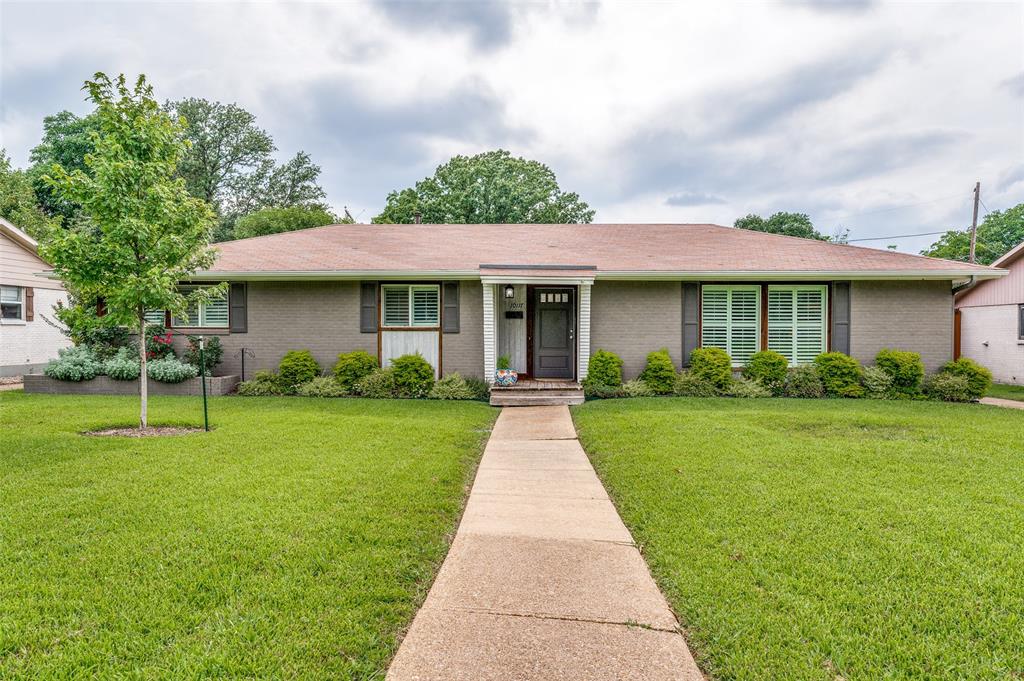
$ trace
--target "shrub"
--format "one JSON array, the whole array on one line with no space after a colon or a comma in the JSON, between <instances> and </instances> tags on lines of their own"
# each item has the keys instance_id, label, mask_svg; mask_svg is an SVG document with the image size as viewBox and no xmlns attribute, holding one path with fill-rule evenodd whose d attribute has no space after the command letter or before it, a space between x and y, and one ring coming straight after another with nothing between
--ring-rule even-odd
<instances>
[{"instance_id":1,"label":"shrub","mask_svg":"<svg viewBox=\"0 0 1024 681\"><path fill-rule=\"evenodd\" d=\"M649 397L656 394L654 390L642 379L633 379L621 385L621 393L626 397Z\"/></svg>"},{"instance_id":2,"label":"shrub","mask_svg":"<svg viewBox=\"0 0 1024 681\"><path fill-rule=\"evenodd\" d=\"M674 392L675 395L688 397L713 397L719 394L718 388L708 380L694 374L692 370L684 370L678 374L675 381Z\"/></svg>"},{"instance_id":3,"label":"shrub","mask_svg":"<svg viewBox=\"0 0 1024 681\"><path fill-rule=\"evenodd\" d=\"M825 390L826 394L830 396L841 396L844 389L860 385L862 371L859 362L855 359L841 352L827 352L819 355L814 359L814 364Z\"/></svg>"},{"instance_id":4,"label":"shrub","mask_svg":"<svg viewBox=\"0 0 1024 681\"><path fill-rule=\"evenodd\" d=\"M139 379L141 372L141 363L136 349L129 347L123 347L118 350L116 354L105 361L103 367L104 373L112 379L125 381Z\"/></svg>"},{"instance_id":5,"label":"shrub","mask_svg":"<svg viewBox=\"0 0 1024 681\"><path fill-rule=\"evenodd\" d=\"M84 331L81 344L89 347L96 359L104 361L114 357L121 348L131 348L133 353L137 355L137 343L131 331L126 326L111 326L101 325Z\"/></svg>"},{"instance_id":6,"label":"shrub","mask_svg":"<svg viewBox=\"0 0 1024 681\"><path fill-rule=\"evenodd\" d=\"M590 382L585 382L584 386L584 393L586 398L591 399L608 399L622 397L624 396L623 386L611 386Z\"/></svg>"},{"instance_id":7,"label":"shrub","mask_svg":"<svg viewBox=\"0 0 1024 681\"><path fill-rule=\"evenodd\" d=\"M711 384L719 391L727 389L732 381L731 359L727 352L719 348L709 347L707 348L699 348L691 352L690 359L690 371L697 377Z\"/></svg>"},{"instance_id":8,"label":"shrub","mask_svg":"<svg viewBox=\"0 0 1024 681\"><path fill-rule=\"evenodd\" d=\"M299 396L324 398L341 397L345 396L348 392L340 384L334 376L317 376L311 380L298 386L296 392Z\"/></svg>"},{"instance_id":9,"label":"shrub","mask_svg":"<svg viewBox=\"0 0 1024 681\"><path fill-rule=\"evenodd\" d=\"M974 399L970 381L967 376L948 372L941 372L928 378L924 384L924 393L932 399L950 402L969 402Z\"/></svg>"},{"instance_id":10,"label":"shrub","mask_svg":"<svg viewBox=\"0 0 1024 681\"><path fill-rule=\"evenodd\" d=\"M883 349L876 356L875 360L877 367L883 370L892 380L892 390L905 395L914 395L920 393L925 369L919 353L890 349Z\"/></svg>"},{"instance_id":11,"label":"shrub","mask_svg":"<svg viewBox=\"0 0 1024 681\"><path fill-rule=\"evenodd\" d=\"M772 392L758 381L744 377L741 377L734 380L726 390L725 394L730 397L745 398L766 398L772 396Z\"/></svg>"},{"instance_id":12,"label":"shrub","mask_svg":"<svg viewBox=\"0 0 1024 681\"><path fill-rule=\"evenodd\" d=\"M622 385L622 373L623 361L619 356L612 352L599 349L591 356L585 383L591 383L604 386L615 387Z\"/></svg>"},{"instance_id":13,"label":"shrub","mask_svg":"<svg viewBox=\"0 0 1024 681\"><path fill-rule=\"evenodd\" d=\"M238 394L244 396L272 396L281 395L285 392L280 384L280 380L276 373L268 371L258 371L251 380L240 383L237 389Z\"/></svg>"},{"instance_id":14,"label":"shrub","mask_svg":"<svg viewBox=\"0 0 1024 681\"><path fill-rule=\"evenodd\" d=\"M840 397L857 399L865 397L865 390L860 384L852 384L843 387L839 393Z\"/></svg>"},{"instance_id":15,"label":"shrub","mask_svg":"<svg viewBox=\"0 0 1024 681\"><path fill-rule=\"evenodd\" d=\"M811 365L803 365L788 370L783 391L784 396L795 398L824 398L825 392L823 384L815 366Z\"/></svg>"},{"instance_id":16,"label":"shrub","mask_svg":"<svg viewBox=\"0 0 1024 681\"><path fill-rule=\"evenodd\" d=\"M467 386L473 395L473 399L488 401L490 392L490 385L484 380L474 377L464 377Z\"/></svg>"},{"instance_id":17,"label":"shrub","mask_svg":"<svg viewBox=\"0 0 1024 681\"><path fill-rule=\"evenodd\" d=\"M57 380L77 382L89 380L102 373L103 366L96 358L90 348L86 346L76 346L68 348L59 349L58 358L49 362L44 371L44 375Z\"/></svg>"},{"instance_id":18,"label":"shrub","mask_svg":"<svg viewBox=\"0 0 1024 681\"><path fill-rule=\"evenodd\" d=\"M866 392L866 396L875 399L886 399L893 396L892 389L893 379L886 371L876 365L863 368L862 379L863 386Z\"/></svg>"},{"instance_id":19,"label":"shrub","mask_svg":"<svg viewBox=\"0 0 1024 681\"><path fill-rule=\"evenodd\" d=\"M279 363L278 374L281 386L289 392L293 391L300 385L310 381L321 373L319 365L308 350L293 350L286 353Z\"/></svg>"},{"instance_id":20,"label":"shrub","mask_svg":"<svg viewBox=\"0 0 1024 681\"><path fill-rule=\"evenodd\" d=\"M756 381L775 395L781 394L784 385L788 367L788 360L780 353L769 350L754 353L743 371L743 376L751 380Z\"/></svg>"},{"instance_id":21,"label":"shrub","mask_svg":"<svg viewBox=\"0 0 1024 681\"><path fill-rule=\"evenodd\" d=\"M449 400L469 400L477 398L475 391L459 373L453 372L443 377L435 383L429 394L430 399Z\"/></svg>"},{"instance_id":22,"label":"shrub","mask_svg":"<svg viewBox=\"0 0 1024 681\"><path fill-rule=\"evenodd\" d=\"M355 393L361 396L369 398L392 398L396 396L396 388L394 375L394 371L390 368L386 369L378 369L358 380L354 387Z\"/></svg>"},{"instance_id":23,"label":"shrub","mask_svg":"<svg viewBox=\"0 0 1024 681\"><path fill-rule=\"evenodd\" d=\"M160 382L173 384L182 382L198 375L198 369L194 366L183 362L175 357L164 357L147 363L147 374L149 378Z\"/></svg>"},{"instance_id":24,"label":"shrub","mask_svg":"<svg viewBox=\"0 0 1024 681\"><path fill-rule=\"evenodd\" d=\"M163 325L155 324L146 326L145 338L146 342L147 360L176 356L172 343L173 339L172 333L166 329Z\"/></svg>"},{"instance_id":25,"label":"shrub","mask_svg":"<svg viewBox=\"0 0 1024 681\"><path fill-rule=\"evenodd\" d=\"M391 366L393 370L395 386L399 397L412 398L420 398L428 395L434 384L434 368L418 353L404 355L392 361Z\"/></svg>"},{"instance_id":26,"label":"shrub","mask_svg":"<svg viewBox=\"0 0 1024 681\"><path fill-rule=\"evenodd\" d=\"M955 361L947 363L940 369L940 373L961 376L967 379L969 392L971 399L979 399L987 393L992 383L992 374L988 369L968 358L961 358Z\"/></svg>"},{"instance_id":27,"label":"shrub","mask_svg":"<svg viewBox=\"0 0 1024 681\"><path fill-rule=\"evenodd\" d=\"M639 377L654 394L668 394L672 392L675 384L676 371L667 348L663 348L647 355L646 365Z\"/></svg>"},{"instance_id":28,"label":"shrub","mask_svg":"<svg viewBox=\"0 0 1024 681\"><path fill-rule=\"evenodd\" d=\"M215 368L221 363L224 351L219 338L216 336L205 337L203 354L204 362L203 373L208 376L212 375ZM183 354L183 361L200 369L200 363L199 340L197 337L189 337L188 346Z\"/></svg>"},{"instance_id":29,"label":"shrub","mask_svg":"<svg viewBox=\"0 0 1024 681\"><path fill-rule=\"evenodd\" d=\"M339 354L333 369L334 376L342 387L350 391L358 380L371 373L379 367L377 358L362 350L357 350L347 353Z\"/></svg>"}]
</instances>

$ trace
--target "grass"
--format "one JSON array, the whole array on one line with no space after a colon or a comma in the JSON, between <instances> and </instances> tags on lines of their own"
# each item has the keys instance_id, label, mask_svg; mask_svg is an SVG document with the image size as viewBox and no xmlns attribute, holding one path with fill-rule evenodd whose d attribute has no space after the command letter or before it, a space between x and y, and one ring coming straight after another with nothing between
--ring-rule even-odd
<instances>
[{"instance_id":1,"label":"grass","mask_svg":"<svg viewBox=\"0 0 1024 681\"><path fill-rule=\"evenodd\" d=\"M211 399L213 432L148 439L83 437L78 432L113 425L130 425L137 417L137 398L33 395L5 391L0 402L0 678L131 677L380 678L442 561L495 410L481 403L251 398ZM154 425L201 425L201 405L196 398L151 398L150 413Z\"/></svg>"},{"instance_id":2,"label":"grass","mask_svg":"<svg viewBox=\"0 0 1024 681\"><path fill-rule=\"evenodd\" d=\"M1024 671L1024 413L995 407L920 402L676 399L592 401L573 410L581 440L685 628L701 665L718 679L858 679L877 678L1020 679Z\"/></svg>"},{"instance_id":3,"label":"grass","mask_svg":"<svg viewBox=\"0 0 1024 681\"><path fill-rule=\"evenodd\" d=\"M992 397L1020 401L1024 401L1024 385L1000 384L993 384L987 394L988 397Z\"/></svg>"}]
</instances>

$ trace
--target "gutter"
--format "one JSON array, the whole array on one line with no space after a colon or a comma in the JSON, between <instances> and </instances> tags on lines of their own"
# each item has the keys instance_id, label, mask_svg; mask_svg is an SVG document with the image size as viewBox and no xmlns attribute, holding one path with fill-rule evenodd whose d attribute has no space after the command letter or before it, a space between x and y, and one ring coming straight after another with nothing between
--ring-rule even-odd
<instances>
[{"instance_id":1,"label":"gutter","mask_svg":"<svg viewBox=\"0 0 1024 681\"><path fill-rule=\"evenodd\" d=\"M972 275L967 282L953 287L952 291L955 298L957 294L975 287L979 282L976 276Z\"/></svg>"}]
</instances>

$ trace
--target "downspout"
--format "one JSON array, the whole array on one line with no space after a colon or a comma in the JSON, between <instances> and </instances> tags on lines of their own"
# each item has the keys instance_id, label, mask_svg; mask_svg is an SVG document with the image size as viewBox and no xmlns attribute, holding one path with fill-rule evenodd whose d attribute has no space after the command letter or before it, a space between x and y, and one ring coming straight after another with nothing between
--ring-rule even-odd
<instances>
[{"instance_id":1,"label":"downspout","mask_svg":"<svg viewBox=\"0 0 1024 681\"><path fill-rule=\"evenodd\" d=\"M971 275L967 282L958 286L954 286L952 292L954 297L959 293L970 289L974 287L978 283L975 275Z\"/></svg>"}]
</instances>

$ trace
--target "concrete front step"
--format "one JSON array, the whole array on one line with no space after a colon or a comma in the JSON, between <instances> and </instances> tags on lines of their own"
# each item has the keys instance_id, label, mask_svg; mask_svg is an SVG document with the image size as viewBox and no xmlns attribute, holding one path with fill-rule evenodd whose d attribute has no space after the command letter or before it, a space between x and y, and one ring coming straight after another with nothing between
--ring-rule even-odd
<instances>
[{"instance_id":1,"label":"concrete front step","mask_svg":"<svg viewBox=\"0 0 1024 681\"><path fill-rule=\"evenodd\" d=\"M569 394L552 394L553 391L534 391L521 391L491 392L490 402L491 406L544 406L575 405L582 404L585 398L582 390L576 391L565 391Z\"/></svg>"}]
</instances>

